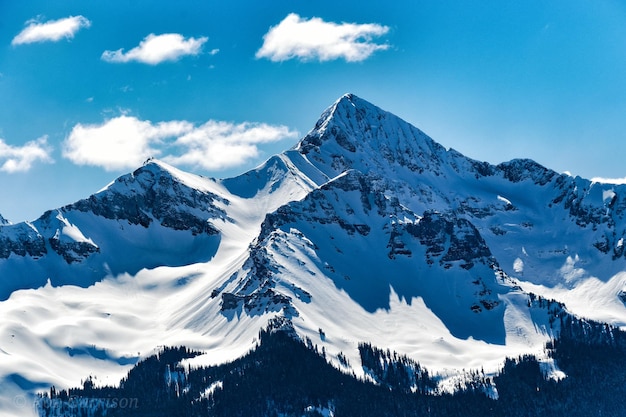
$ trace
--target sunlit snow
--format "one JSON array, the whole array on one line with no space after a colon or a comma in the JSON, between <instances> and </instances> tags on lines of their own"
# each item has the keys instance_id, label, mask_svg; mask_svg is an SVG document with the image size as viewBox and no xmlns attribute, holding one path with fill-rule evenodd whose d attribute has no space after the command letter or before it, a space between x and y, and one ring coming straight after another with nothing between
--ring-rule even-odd
<instances>
[{"instance_id":1,"label":"sunlit snow","mask_svg":"<svg viewBox=\"0 0 626 417\"><path fill-rule=\"evenodd\" d=\"M256 169L235 178L215 180L186 173L159 161L152 161L143 169L174 182L187 203L199 195L189 190L216 196L212 207L185 206L193 216L214 215L208 221L220 234L206 236L169 228L153 220L147 227L78 210L62 209L31 223L1 226L0 237L16 241L26 235L90 245L95 255L69 263L60 256L48 253L37 259L12 253L0 263L6 299L0 303L0 411L3 416L34 416L33 395L54 385L59 388L74 387L91 374L97 384L116 384L136 362L166 345L185 345L205 353L184 363L191 366L217 364L240 357L256 344L259 330L275 315L289 316L299 336L325 348L328 357L340 370L339 353L349 360L348 372L368 378L360 364L358 345L362 341L409 356L441 377L441 389L452 389L461 369L484 369L487 374L497 372L506 357L535 353L548 374L557 379L565 376L544 352L544 343L556 335L545 310L529 304L529 292L564 302L570 313L626 327L626 308L617 295L626 288L626 262L609 252L624 247L622 234L606 244L608 253L600 252L609 229L606 221L586 224L586 218L575 218L558 197L573 208L578 201L595 216L606 216L609 201L626 193L617 184L609 190L601 184L545 171L524 159L488 168L432 141L424 133L353 95L344 96L326 111L314 128L295 148L273 157ZM289 300L289 306L251 310L240 307L223 311L221 294L251 291L259 284L252 270L255 260L271 270L271 289ZM131 176L110 183L102 192L145 193ZM469 244L459 249L475 256L450 252L450 246L464 240ZM441 248L427 240L442 232ZM31 273L42 279L30 282L24 277ZM315 410L332 416L332 408Z\"/></svg>"}]
</instances>

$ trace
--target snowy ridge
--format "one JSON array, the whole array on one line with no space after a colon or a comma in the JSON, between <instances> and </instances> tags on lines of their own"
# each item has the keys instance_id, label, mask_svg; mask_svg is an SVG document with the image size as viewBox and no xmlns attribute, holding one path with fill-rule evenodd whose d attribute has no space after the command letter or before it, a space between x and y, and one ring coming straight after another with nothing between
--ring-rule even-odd
<instances>
[{"instance_id":1,"label":"snowy ridge","mask_svg":"<svg viewBox=\"0 0 626 417\"><path fill-rule=\"evenodd\" d=\"M36 288L50 280L53 285L73 284L84 286L90 285L110 274L135 273L144 267L153 268L160 265L183 265L211 258L219 243L219 231L212 225L212 221L229 221L222 207L228 204L227 200L210 191L216 187L210 180L184 173L159 161L150 161L132 173L119 178L104 189L88 198L58 209L47 212L35 221L3 226L0 230L0 275L14 277L0 283L0 299L6 299L15 289Z\"/></svg>"},{"instance_id":2,"label":"snowy ridge","mask_svg":"<svg viewBox=\"0 0 626 417\"><path fill-rule=\"evenodd\" d=\"M537 354L550 372L559 373L544 353L544 344L560 331L553 312L529 293L562 301L569 312L626 327L626 255L624 251L626 186L603 184L556 173L530 160L518 159L495 166L470 159L451 149L447 150L412 125L349 93L326 110L311 131L293 148L273 157L257 168L234 178L216 180L189 174L154 159L116 180L91 197L49 212L35 221L10 225L0 219L0 344L0 408L2 415L27 415L12 402L12 395L32 395L43 388L76 386L90 373L98 384L116 383L134 363L164 345L184 345L206 353L186 361L187 365L217 364L240 357L254 345L260 329L276 316L288 321L298 336L324 348L330 360L339 368L368 379L372 376L360 364L358 345L362 342L403 354L441 376L442 389L453 386L460 369L482 368L488 373L498 370L507 356Z\"/></svg>"}]
</instances>

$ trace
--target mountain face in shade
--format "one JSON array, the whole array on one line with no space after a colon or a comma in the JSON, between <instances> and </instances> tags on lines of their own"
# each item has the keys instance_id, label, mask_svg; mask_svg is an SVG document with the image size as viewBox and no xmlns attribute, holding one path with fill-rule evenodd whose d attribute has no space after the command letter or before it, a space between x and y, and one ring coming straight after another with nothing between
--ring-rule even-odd
<instances>
[{"instance_id":1,"label":"mountain face in shade","mask_svg":"<svg viewBox=\"0 0 626 417\"><path fill-rule=\"evenodd\" d=\"M326 110L310 132L295 147L267 160L262 166L233 178L217 180L186 173L154 159L84 200L47 212L33 222L9 224L0 218L0 314L8 320L0 326L0 348L12 361L0 359L0 383L28 393L53 384L58 387L77 385L85 376L94 373L104 381L117 381L138 360L162 345L186 345L205 353L189 360L193 364L217 364L238 358L254 346L258 331L277 318L288 324L294 336L323 348L329 361L342 370L363 378L373 378L360 359L359 346L364 343L398 352L440 374L441 389L454 385L454 373L463 369L497 370L508 355L537 354L547 375L559 375L558 365L544 352L544 344L560 333L559 311L620 326L626 325L626 256L624 252L626 188L556 173L530 160L519 159L495 165L477 161L442 146L414 126L349 93ZM558 300L561 304L540 303L541 298Z\"/></svg>"}]
</instances>

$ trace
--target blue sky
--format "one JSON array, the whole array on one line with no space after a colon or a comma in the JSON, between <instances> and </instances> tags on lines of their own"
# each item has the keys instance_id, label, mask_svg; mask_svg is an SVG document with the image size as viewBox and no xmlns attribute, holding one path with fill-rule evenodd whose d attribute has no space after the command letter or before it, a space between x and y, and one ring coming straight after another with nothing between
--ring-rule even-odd
<instances>
[{"instance_id":1,"label":"blue sky","mask_svg":"<svg viewBox=\"0 0 626 417\"><path fill-rule=\"evenodd\" d=\"M320 113L341 95L349 91L413 123L439 142L476 159L497 163L517 157L531 158L552 169L585 177L626 178L626 3L618 1L420 1L320 1L288 0L256 1L58 0L0 1L0 214L14 222L35 219L45 211L89 196L120 175L135 169L147 156L155 156L188 171L215 177L228 177L254 167L273 154L290 147L313 126Z\"/></svg>"}]
</instances>

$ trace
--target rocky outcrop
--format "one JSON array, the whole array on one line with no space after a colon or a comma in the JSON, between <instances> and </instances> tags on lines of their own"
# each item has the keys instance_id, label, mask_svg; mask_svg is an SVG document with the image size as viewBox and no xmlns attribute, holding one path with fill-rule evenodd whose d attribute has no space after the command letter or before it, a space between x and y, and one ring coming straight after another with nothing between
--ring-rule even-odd
<instances>
[{"instance_id":1,"label":"rocky outcrop","mask_svg":"<svg viewBox=\"0 0 626 417\"><path fill-rule=\"evenodd\" d=\"M131 224L147 227L155 220L163 226L177 230L190 230L193 235L206 234L210 235L220 233L210 224L209 220L228 217L225 212L215 206L215 201L228 202L213 194L188 187L175 179L171 174L154 162L145 165L132 173L119 178L104 191L65 207L64 210L76 210L89 213L109 219L124 220Z\"/></svg>"},{"instance_id":2,"label":"rocky outcrop","mask_svg":"<svg viewBox=\"0 0 626 417\"><path fill-rule=\"evenodd\" d=\"M423 217L418 222L406 224L407 232L418 239L422 245L426 246L426 262L432 264L436 258L441 265L448 265L452 262L463 261L464 269L471 269L476 261L485 264L496 264L485 241L472 223L465 219L456 217L452 215L429 211L424 213Z\"/></svg>"},{"instance_id":3,"label":"rocky outcrop","mask_svg":"<svg viewBox=\"0 0 626 417\"><path fill-rule=\"evenodd\" d=\"M19 256L29 256L33 258L39 258L47 254L47 250L45 238L29 223L23 223L13 226L6 226L0 230L0 258L6 259L12 254Z\"/></svg>"}]
</instances>

